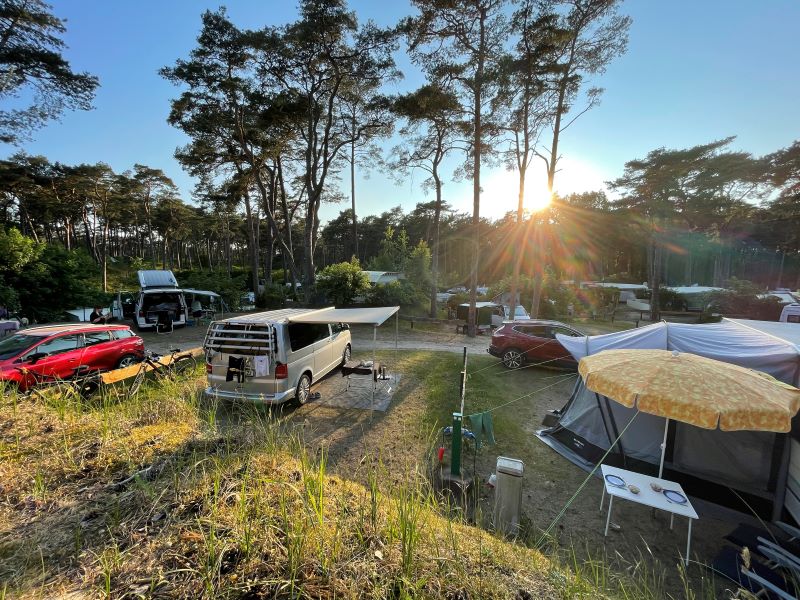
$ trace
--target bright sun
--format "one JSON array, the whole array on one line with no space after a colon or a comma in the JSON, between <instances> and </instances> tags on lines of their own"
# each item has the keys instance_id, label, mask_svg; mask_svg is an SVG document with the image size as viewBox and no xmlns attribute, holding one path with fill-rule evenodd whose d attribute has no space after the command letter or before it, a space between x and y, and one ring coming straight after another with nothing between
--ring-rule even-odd
<instances>
[{"instance_id":1,"label":"bright sun","mask_svg":"<svg viewBox=\"0 0 800 600\"><path fill-rule=\"evenodd\" d=\"M510 211L516 211L519 186L518 173L504 170L492 173L483 186L482 201L483 212L488 216L498 218ZM536 212L549 206L551 202L551 196L548 191L545 178L538 173L532 174L526 178L525 193L523 204L525 210L529 212Z\"/></svg>"},{"instance_id":2,"label":"bright sun","mask_svg":"<svg viewBox=\"0 0 800 600\"><path fill-rule=\"evenodd\" d=\"M488 174L482 183L481 215L495 219L502 218L507 212L516 212L519 182L517 172L498 169ZM556 191L563 195L572 193L605 189L604 175L590 164L574 158L565 158L559 164L559 172L556 177ZM527 212L536 212L542 210L550 205L552 198L547 189L546 174L544 168L532 168L526 179L524 207ZM471 194L463 203L465 211L471 209Z\"/></svg>"}]
</instances>

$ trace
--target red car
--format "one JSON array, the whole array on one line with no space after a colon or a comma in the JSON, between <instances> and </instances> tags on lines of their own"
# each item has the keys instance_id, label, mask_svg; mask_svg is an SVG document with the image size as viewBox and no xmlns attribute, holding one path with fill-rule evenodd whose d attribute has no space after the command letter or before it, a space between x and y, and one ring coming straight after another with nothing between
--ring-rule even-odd
<instances>
[{"instance_id":1,"label":"red car","mask_svg":"<svg viewBox=\"0 0 800 600\"><path fill-rule=\"evenodd\" d=\"M531 363L575 369L578 365L573 356L554 338L557 333L572 336L582 337L583 334L567 325L556 321L536 320L521 320L505 323L493 332L488 352L492 355L501 359L504 365L510 369L516 369L527 363Z\"/></svg>"},{"instance_id":2,"label":"red car","mask_svg":"<svg viewBox=\"0 0 800 600\"><path fill-rule=\"evenodd\" d=\"M141 360L144 353L144 341L130 331L129 327L122 325L112 325L71 324L32 327L0 340L0 381L17 386L20 391L25 391L40 381L65 380L77 375L110 370L132 364Z\"/></svg>"}]
</instances>

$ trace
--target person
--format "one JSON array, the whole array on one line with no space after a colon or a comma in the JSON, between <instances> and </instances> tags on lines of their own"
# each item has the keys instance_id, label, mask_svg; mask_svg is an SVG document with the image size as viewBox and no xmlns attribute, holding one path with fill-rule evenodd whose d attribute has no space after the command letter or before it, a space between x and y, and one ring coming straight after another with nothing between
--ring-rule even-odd
<instances>
[{"instance_id":1,"label":"person","mask_svg":"<svg viewBox=\"0 0 800 600\"><path fill-rule=\"evenodd\" d=\"M106 323L108 319L108 315L104 315L102 307L95 306L93 311L89 317L89 321L94 324L102 324Z\"/></svg>"},{"instance_id":2,"label":"person","mask_svg":"<svg viewBox=\"0 0 800 600\"><path fill-rule=\"evenodd\" d=\"M203 312L201 302L196 298L191 305L191 309L193 317L198 318L202 316Z\"/></svg>"},{"instance_id":3,"label":"person","mask_svg":"<svg viewBox=\"0 0 800 600\"><path fill-rule=\"evenodd\" d=\"M5 320L9 318L9 313L7 309L4 305L0 304L0 320Z\"/></svg>"}]
</instances>

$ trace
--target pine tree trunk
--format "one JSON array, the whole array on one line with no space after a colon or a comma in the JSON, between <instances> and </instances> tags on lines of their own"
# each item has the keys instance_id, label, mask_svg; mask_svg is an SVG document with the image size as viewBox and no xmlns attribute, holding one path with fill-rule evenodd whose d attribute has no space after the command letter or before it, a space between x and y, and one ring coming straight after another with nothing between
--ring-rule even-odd
<instances>
[{"instance_id":1,"label":"pine tree trunk","mask_svg":"<svg viewBox=\"0 0 800 600\"><path fill-rule=\"evenodd\" d=\"M436 202L434 212L432 254L431 271L430 318L436 318L437 312L437 301L439 270L439 264L440 220L442 200L441 186L441 182L438 175L437 166L434 166L434 170L433 175L435 184L436 196Z\"/></svg>"}]
</instances>

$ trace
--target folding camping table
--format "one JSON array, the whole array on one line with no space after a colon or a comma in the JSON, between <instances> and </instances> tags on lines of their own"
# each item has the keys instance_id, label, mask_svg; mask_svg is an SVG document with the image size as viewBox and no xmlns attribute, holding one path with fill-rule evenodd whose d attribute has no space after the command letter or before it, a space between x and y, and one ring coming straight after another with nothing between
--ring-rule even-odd
<instances>
[{"instance_id":1,"label":"folding camping table","mask_svg":"<svg viewBox=\"0 0 800 600\"><path fill-rule=\"evenodd\" d=\"M674 515L684 516L688 518L688 527L686 553L684 561L687 566L689 561L692 526L692 521L699 518L688 497L679 484L674 482L606 465L601 465L604 487L599 510L602 512L605 494L609 494L609 504L604 535L607 536L611 515L614 496L616 497L665 511L671 513L670 524L670 530L673 525ZM670 490L680 493L686 500L686 504L681 504L671 501L661 492L655 492L651 487L651 483L655 483L664 490ZM640 489L639 493L635 494L626 487L620 487L610 484L607 479L607 475L613 475L621 478L628 485L634 485Z\"/></svg>"},{"instance_id":2,"label":"folding camping table","mask_svg":"<svg viewBox=\"0 0 800 600\"><path fill-rule=\"evenodd\" d=\"M373 391L378 388L378 381L384 381L388 379L385 366L379 362L375 362L371 364L365 364L361 361L355 360L351 360L342 366L341 370L342 376L347 378L347 385L346 389L349 390L350 384L350 375L372 376Z\"/></svg>"}]
</instances>

